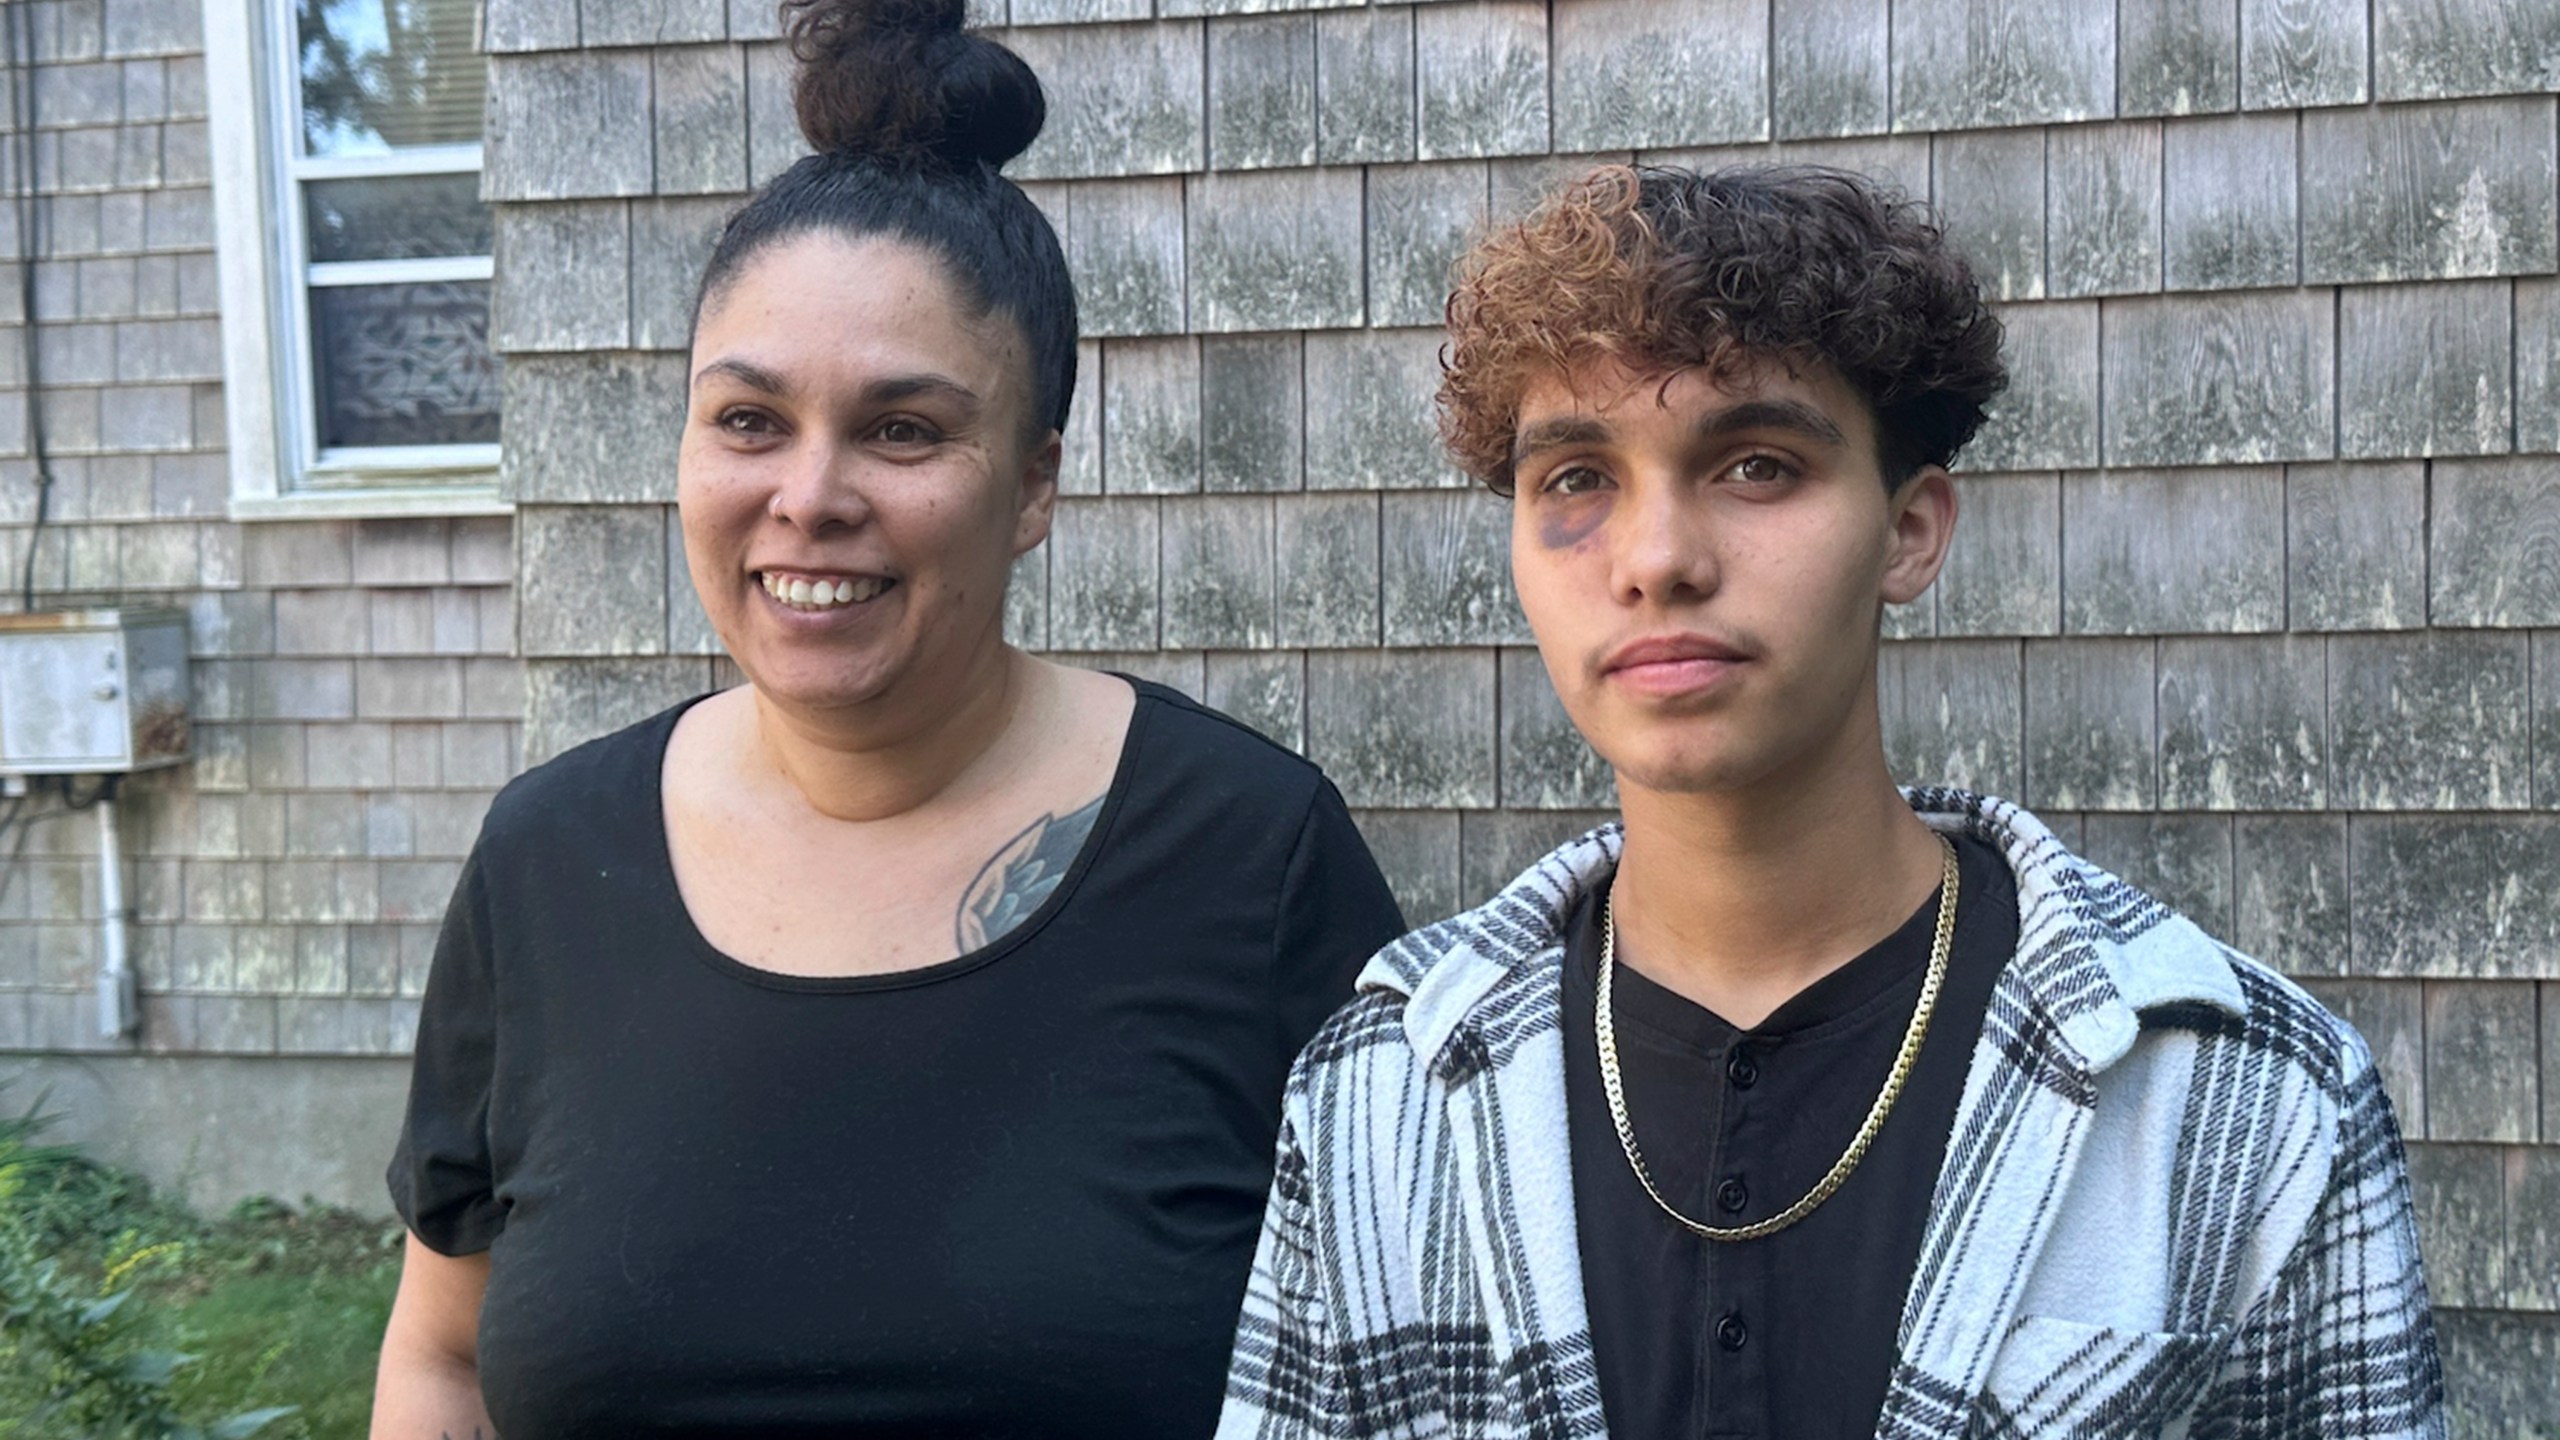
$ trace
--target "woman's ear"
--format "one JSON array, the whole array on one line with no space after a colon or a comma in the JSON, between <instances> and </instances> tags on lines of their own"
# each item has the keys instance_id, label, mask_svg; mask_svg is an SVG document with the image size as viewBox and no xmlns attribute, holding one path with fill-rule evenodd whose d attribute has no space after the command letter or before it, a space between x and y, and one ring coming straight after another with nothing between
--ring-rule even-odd
<instances>
[{"instance_id":1,"label":"woman's ear","mask_svg":"<svg viewBox=\"0 0 2560 1440\"><path fill-rule=\"evenodd\" d=\"M1042 543L1050 533L1058 489L1058 479L1062 458L1062 436L1053 429L1031 451L1022 474L1020 500L1013 542L1013 555L1020 556Z\"/></svg>"},{"instance_id":2,"label":"woman's ear","mask_svg":"<svg viewBox=\"0 0 2560 1440\"><path fill-rule=\"evenodd\" d=\"M1891 501L1891 541L1882 583L1882 598L1892 604L1908 604L1926 592L1942 568L1953 533L1959 506L1952 478L1942 466L1924 466L1897 489Z\"/></svg>"}]
</instances>

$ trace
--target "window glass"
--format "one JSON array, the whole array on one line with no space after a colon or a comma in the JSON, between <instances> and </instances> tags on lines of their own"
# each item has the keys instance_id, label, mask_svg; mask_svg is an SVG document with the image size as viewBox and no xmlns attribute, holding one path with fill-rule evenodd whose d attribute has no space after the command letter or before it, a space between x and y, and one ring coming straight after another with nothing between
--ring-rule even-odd
<instances>
[{"instance_id":1,"label":"window glass","mask_svg":"<svg viewBox=\"0 0 2560 1440\"><path fill-rule=\"evenodd\" d=\"M479 175L464 173L312 181L304 187L309 258L315 262L430 258L489 254L493 243L490 211L478 198Z\"/></svg>"},{"instance_id":2,"label":"window glass","mask_svg":"<svg viewBox=\"0 0 2560 1440\"><path fill-rule=\"evenodd\" d=\"M376 155L403 148L479 142L487 74L483 58L474 49L476 0L295 0L297 60L301 89L301 130L305 153L318 158Z\"/></svg>"},{"instance_id":3,"label":"window glass","mask_svg":"<svg viewBox=\"0 0 2560 1440\"><path fill-rule=\"evenodd\" d=\"M488 285L487 281L315 287L310 291L311 339L319 444L324 448L487 444L499 441L499 371L488 345Z\"/></svg>"}]
</instances>

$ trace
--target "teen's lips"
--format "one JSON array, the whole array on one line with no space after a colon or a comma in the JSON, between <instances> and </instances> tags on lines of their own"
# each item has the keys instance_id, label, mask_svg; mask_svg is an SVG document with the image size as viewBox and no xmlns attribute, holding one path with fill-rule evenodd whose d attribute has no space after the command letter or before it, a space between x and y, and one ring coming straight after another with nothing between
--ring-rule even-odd
<instances>
[{"instance_id":1,"label":"teen's lips","mask_svg":"<svg viewBox=\"0 0 2560 1440\"><path fill-rule=\"evenodd\" d=\"M1608 654L1601 667L1604 679L1643 694L1664 697L1681 696L1709 689L1752 658L1746 651L1726 642L1692 632L1636 639Z\"/></svg>"}]
</instances>

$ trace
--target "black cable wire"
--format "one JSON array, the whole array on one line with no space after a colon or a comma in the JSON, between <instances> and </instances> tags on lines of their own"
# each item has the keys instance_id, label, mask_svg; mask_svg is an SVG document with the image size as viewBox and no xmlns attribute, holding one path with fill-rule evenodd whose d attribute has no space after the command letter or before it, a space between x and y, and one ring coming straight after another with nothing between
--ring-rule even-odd
<instances>
[{"instance_id":1,"label":"black cable wire","mask_svg":"<svg viewBox=\"0 0 2560 1440\"><path fill-rule=\"evenodd\" d=\"M57 781L61 789L64 810L75 812L92 808L102 801L113 797L118 791L122 777L114 774L101 774L86 798L78 798L75 788L76 776L61 776Z\"/></svg>"},{"instance_id":2,"label":"black cable wire","mask_svg":"<svg viewBox=\"0 0 2560 1440\"><path fill-rule=\"evenodd\" d=\"M14 199L21 313L22 377L26 440L36 493L32 523L27 535L20 585L22 611L35 610L37 556L41 535L48 522L52 484L40 400L41 372L37 331L35 262L42 249L35 241L40 210L35 173L34 39L29 0L6 0L8 65L11 81L11 135L15 175Z\"/></svg>"},{"instance_id":3,"label":"black cable wire","mask_svg":"<svg viewBox=\"0 0 2560 1440\"><path fill-rule=\"evenodd\" d=\"M0 814L0 843L5 843L6 849L0 849L0 898L4 900L29 834L46 812L29 815L25 814L29 801L34 797L35 787L31 786L29 791L11 798L6 814Z\"/></svg>"}]
</instances>

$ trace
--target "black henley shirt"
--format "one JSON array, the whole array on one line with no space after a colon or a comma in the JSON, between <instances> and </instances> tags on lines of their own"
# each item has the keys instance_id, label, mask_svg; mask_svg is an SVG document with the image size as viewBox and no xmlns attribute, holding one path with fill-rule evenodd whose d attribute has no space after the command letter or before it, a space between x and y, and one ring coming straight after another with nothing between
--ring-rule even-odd
<instances>
[{"instance_id":1,"label":"black henley shirt","mask_svg":"<svg viewBox=\"0 0 2560 1440\"><path fill-rule=\"evenodd\" d=\"M1814 1440L1871 1436L1889 1384L1901 1314L1965 1077L1996 978L2012 954L2018 933L2014 878L1996 850L1970 838L1959 842L1959 905L1948 970L1918 1062L1871 1149L1844 1186L1797 1225L1756 1241L1710 1242L1667 1218L1640 1189L1618 1140L1599 1079L1594 1012L1605 886L1588 897L1569 921L1563 1015L1570 1141L1580 1249L1604 1409L1611 1434L1633 1437L1779 1437ZM1778 1213L1809 1191L1847 1148L1892 1067L1922 985L1936 928L1936 892L1894 934L1790 999L1758 1025L1745 1031L1622 965L1614 978L1614 1022L1628 1110L1650 1174L1667 1200L1704 1224L1742 1226Z\"/></svg>"}]
</instances>

